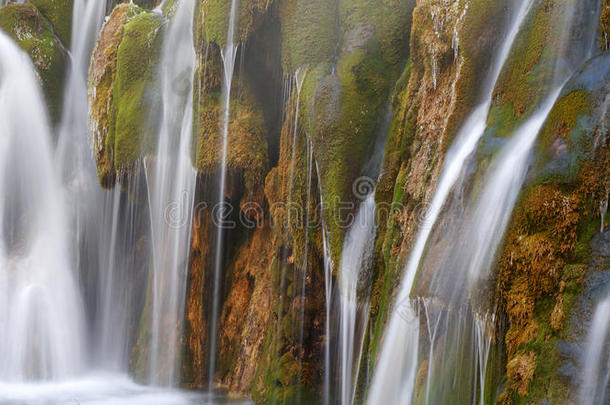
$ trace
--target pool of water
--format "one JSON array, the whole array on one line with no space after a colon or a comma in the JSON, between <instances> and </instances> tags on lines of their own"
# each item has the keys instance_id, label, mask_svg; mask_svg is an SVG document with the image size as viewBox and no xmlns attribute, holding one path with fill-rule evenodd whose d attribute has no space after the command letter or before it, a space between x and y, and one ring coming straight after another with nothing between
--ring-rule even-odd
<instances>
[{"instance_id":1,"label":"pool of water","mask_svg":"<svg viewBox=\"0 0 610 405\"><path fill-rule=\"evenodd\" d=\"M219 393L211 393L152 387L137 384L127 376L117 375L103 375L98 374L85 376L83 378L62 382L28 383L14 383L0 382L0 405L200 405L204 404L215 405L220 404L243 405L253 405L252 401L231 399Z\"/></svg>"}]
</instances>

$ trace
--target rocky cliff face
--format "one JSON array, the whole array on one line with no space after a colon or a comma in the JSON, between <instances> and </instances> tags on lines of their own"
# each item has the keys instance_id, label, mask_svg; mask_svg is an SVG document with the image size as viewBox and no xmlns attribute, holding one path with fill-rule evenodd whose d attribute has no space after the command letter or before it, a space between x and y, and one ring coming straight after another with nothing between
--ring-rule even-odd
<instances>
[{"instance_id":1,"label":"rocky cliff face","mask_svg":"<svg viewBox=\"0 0 610 405\"><path fill-rule=\"evenodd\" d=\"M480 78L484 76L490 67L487 63L498 42L506 16L503 12L506 2L498 1L491 5L485 2L469 1L448 1L444 3L420 1L414 10L410 44L410 59L394 90L393 103L393 119L386 145L382 173L377 185L376 192L380 227L376 243L376 258L371 313L374 333L369 345L370 355L374 358L408 253L434 193L444 155L467 112L476 105L480 96Z\"/></svg>"},{"instance_id":2,"label":"rocky cliff face","mask_svg":"<svg viewBox=\"0 0 610 405\"><path fill-rule=\"evenodd\" d=\"M555 105L542 132L535 170L516 210L504 250L499 262L498 293L509 321L505 339L508 361L507 367L508 383L503 398L504 403L512 403L519 397L524 397L526 401L546 400L557 404L574 403L579 377L575 371L580 360L576 356L565 353L565 347L584 344L582 332L587 324L583 306L592 307L590 291L594 286L594 274L608 269L600 261L603 239L595 236L606 224L600 224L600 207L607 199L610 182L607 124L610 59L606 54L590 61L569 81Z\"/></svg>"},{"instance_id":3,"label":"rocky cliff face","mask_svg":"<svg viewBox=\"0 0 610 405\"><path fill-rule=\"evenodd\" d=\"M373 270L362 278L372 292L369 331L365 340L358 400L363 401L369 369L375 360L405 261L435 189L446 152L467 113L479 102L482 83L507 21L508 0L323 0L240 0L237 29L240 45L231 95L225 200L231 207L236 226L225 234L216 374L208 376L215 237L212 206L216 203L221 156L223 58L230 10L229 0L198 0L195 29L196 63L192 162L198 173L187 289L182 375L184 386L204 389L210 377L236 395L250 395L259 403L318 403L324 389L324 347L337 338L326 334L326 307L329 281L337 285L345 230L344 217L353 213L358 202L352 186L359 177L372 175L369 166L375 146L385 142L381 175L375 179L378 229ZM497 264L496 295L505 329L498 332L497 346L506 354L497 359L507 381L499 399L505 403L536 402L568 403L573 399L575 378L567 369L575 360L563 355L562 347L579 342L579 315L592 305L585 296L595 281L595 259L603 248L599 238L599 204L606 199L610 176L607 129L608 59L605 55L588 62L566 86L541 133L535 166L518 204ZM89 77L92 138L100 183L105 187L128 186L142 175L142 161L156 151L152 122L158 108L156 78L164 29L179 0L165 2L160 12L149 10L159 2L147 1L116 5L103 27L93 54ZM548 68L562 33L562 20L571 11L560 1L536 0L496 87L488 128L478 154L473 184L505 136L534 111L551 76L561 73ZM58 118L69 33L70 2L39 1L0 7L0 25L33 57L54 115ZM597 49L608 51L608 3L586 0L588 9L601 8ZM147 350L143 340L134 351L135 365Z\"/></svg>"}]
</instances>

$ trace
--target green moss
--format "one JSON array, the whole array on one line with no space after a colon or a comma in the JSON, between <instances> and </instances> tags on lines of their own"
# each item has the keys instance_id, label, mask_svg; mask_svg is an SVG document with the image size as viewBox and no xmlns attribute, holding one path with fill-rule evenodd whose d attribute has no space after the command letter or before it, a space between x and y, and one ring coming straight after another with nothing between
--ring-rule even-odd
<instances>
[{"instance_id":1,"label":"green moss","mask_svg":"<svg viewBox=\"0 0 610 405\"><path fill-rule=\"evenodd\" d=\"M600 116L596 106L603 102L607 93L603 86L583 91L589 73L585 71L570 82L552 110L541 133L535 173L517 205L505 248L499 265L498 292L508 317L510 327L506 334L508 364L527 353L535 355L535 370L532 380L525 385L514 376L509 379L505 395L505 403L530 404L545 400L555 403L567 403L571 389L557 371L563 363L555 350L558 341L570 341L568 323L582 289L582 280L591 263L592 257L590 242L599 230L598 204L605 196L605 188L610 175L610 158L606 144L593 149L593 136L597 133Z\"/></svg>"},{"instance_id":2,"label":"green moss","mask_svg":"<svg viewBox=\"0 0 610 405\"><path fill-rule=\"evenodd\" d=\"M499 79L494 92L494 105L488 121L488 126L495 129L494 136L505 137L511 134L522 118L527 117L539 103L556 73L553 68L555 64L550 62L562 48L562 32L565 18L569 18L569 6L565 3L552 0L541 0L535 3L523 25L511 51L508 61ZM569 44L566 46L578 46L578 44Z\"/></svg>"},{"instance_id":3,"label":"green moss","mask_svg":"<svg viewBox=\"0 0 610 405\"><path fill-rule=\"evenodd\" d=\"M514 116L518 118L528 113L536 104L541 93L540 86L544 83L548 83L549 75L553 73L547 68L542 71L539 67L543 58L543 54L552 43L553 35L558 34L554 31L553 16L554 5L552 0L544 0L537 3L537 8L531 11L521 30L523 33L517 38L510 55L509 62L498 81L498 85L495 91L495 96L499 98L499 103L503 105L512 105ZM490 116L490 126L498 126L498 135L502 136L515 127L506 124L514 123L515 119L504 121L492 121ZM501 114L499 118L505 118Z\"/></svg>"},{"instance_id":4,"label":"green moss","mask_svg":"<svg viewBox=\"0 0 610 405\"><path fill-rule=\"evenodd\" d=\"M608 0L604 0L602 7L602 11L600 17L600 46L603 51L608 51L610 44L610 3Z\"/></svg>"},{"instance_id":5,"label":"green moss","mask_svg":"<svg viewBox=\"0 0 610 405\"><path fill-rule=\"evenodd\" d=\"M54 121L59 121L61 112L62 97L66 57L59 42L55 37L50 23L43 17L35 6L31 4L10 4L0 8L0 27L17 42L19 46L29 54L41 78L49 112Z\"/></svg>"},{"instance_id":6,"label":"green moss","mask_svg":"<svg viewBox=\"0 0 610 405\"><path fill-rule=\"evenodd\" d=\"M207 41L216 43L221 46L225 44L229 21L231 5L231 1L223 0L209 0L203 4L205 16L204 27L205 37Z\"/></svg>"},{"instance_id":7,"label":"green moss","mask_svg":"<svg viewBox=\"0 0 610 405\"><path fill-rule=\"evenodd\" d=\"M572 182L580 170L581 162L586 159L590 144L593 124L589 123L590 105L588 94L582 90L574 90L564 95L557 101L550 114L540 137L540 152L537 157L536 166L539 173L544 172L544 174L539 176L539 181L544 182L555 181ZM564 149L567 154L565 165L558 169L545 171L546 166L552 163L553 159L560 158L558 154L560 149Z\"/></svg>"},{"instance_id":8,"label":"green moss","mask_svg":"<svg viewBox=\"0 0 610 405\"><path fill-rule=\"evenodd\" d=\"M373 363L385 328L394 295L393 291L398 284L404 262L397 253L402 233L399 223L399 218L403 211L396 207L401 207L404 200L405 191L404 187L408 178L408 167L405 163L401 168L397 176L391 205L378 203L378 211L383 210L387 215L387 227L384 233L380 233L376 243L376 260L379 273L374 275L375 281L371 298L371 308L370 312L374 325L368 353Z\"/></svg>"},{"instance_id":9,"label":"green moss","mask_svg":"<svg viewBox=\"0 0 610 405\"><path fill-rule=\"evenodd\" d=\"M157 0L133 0L134 4L147 9L152 9L161 1Z\"/></svg>"},{"instance_id":10,"label":"green moss","mask_svg":"<svg viewBox=\"0 0 610 405\"><path fill-rule=\"evenodd\" d=\"M49 20L53 27L55 33L67 48L70 48L72 25L72 14L73 0L30 0L30 3L35 5L40 11L43 16Z\"/></svg>"},{"instance_id":11,"label":"green moss","mask_svg":"<svg viewBox=\"0 0 610 405\"><path fill-rule=\"evenodd\" d=\"M230 0L208 0L203 2L205 17L203 21L203 28L204 36L208 42L213 42L222 47L226 44L232 1ZM253 32L262 21L262 16L269 6L273 4L275 0L239 0L238 20L236 24L235 42L245 42L249 33Z\"/></svg>"},{"instance_id":12,"label":"green moss","mask_svg":"<svg viewBox=\"0 0 610 405\"><path fill-rule=\"evenodd\" d=\"M355 200L352 191L353 182L357 179L375 141L382 117L381 113L389 100L390 92L390 83L401 75L400 66L392 60L386 59L382 44L376 35L371 20L375 22L377 15L370 17L362 14L361 3L357 2L351 5L343 7L341 11L342 21L346 31L342 50L337 61L337 74L326 78L319 83L315 96L313 115L316 120L313 133L314 150L320 171L323 199L329 209L326 221L329 231L329 240L335 265L339 266L345 228L342 224L344 214L345 204Z\"/></svg>"},{"instance_id":13,"label":"green moss","mask_svg":"<svg viewBox=\"0 0 610 405\"><path fill-rule=\"evenodd\" d=\"M338 40L336 7L327 0L288 0L280 3L280 14L282 34L282 51L283 67L285 72L295 72L297 68L331 62L336 50Z\"/></svg>"},{"instance_id":14,"label":"green moss","mask_svg":"<svg viewBox=\"0 0 610 405\"><path fill-rule=\"evenodd\" d=\"M90 116L92 128L96 162L100 182L105 188L114 186L116 173L113 160L115 132L116 126L116 108L114 96L114 87L116 78L118 49L123 38L125 27L128 20L144 10L130 4L124 4L114 8L113 12L102 28L99 39L93 52L92 61L89 74L89 88L93 90L89 94Z\"/></svg>"},{"instance_id":15,"label":"green moss","mask_svg":"<svg viewBox=\"0 0 610 405\"><path fill-rule=\"evenodd\" d=\"M252 191L263 184L268 165L267 146L265 136L265 129L263 117L253 100L245 101L241 99L232 99L231 104L231 113L230 117L227 162L227 168L231 171L243 173L247 189ZM209 174L217 172L220 166L222 145L221 130L221 117L222 111L219 98L209 98L200 109L200 117L198 127L197 167L200 173Z\"/></svg>"},{"instance_id":16,"label":"green moss","mask_svg":"<svg viewBox=\"0 0 610 405\"><path fill-rule=\"evenodd\" d=\"M113 101L116 112L114 136L108 136L107 142L113 146L114 165L119 170L127 168L134 164L141 155L152 152L154 140L152 135L150 118L155 117L154 111L156 104L154 90L150 85L155 82L156 65L159 61L160 41L159 30L163 20L158 14L150 13L141 13L132 18L125 26L123 38L117 52L117 58L116 77L113 90Z\"/></svg>"},{"instance_id":17,"label":"green moss","mask_svg":"<svg viewBox=\"0 0 610 405\"><path fill-rule=\"evenodd\" d=\"M415 134L415 125L416 113L411 109L412 105L408 96L409 91L408 86L413 66L413 62L409 60L406 65L400 78L395 86L392 106L394 114L386 142L382 171L382 175L379 180L376 189L376 201L378 205L385 204L391 201L395 190L396 180L401 164L408 161L409 157L409 150ZM388 219L380 216L378 222L381 226L380 233L381 235L385 234L385 225Z\"/></svg>"}]
</instances>

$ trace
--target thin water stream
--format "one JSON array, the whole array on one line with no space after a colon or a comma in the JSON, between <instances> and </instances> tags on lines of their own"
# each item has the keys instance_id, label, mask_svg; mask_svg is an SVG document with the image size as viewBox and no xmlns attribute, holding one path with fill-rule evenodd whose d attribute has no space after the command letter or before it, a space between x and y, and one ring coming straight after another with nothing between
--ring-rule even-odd
<instances>
[{"instance_id":1,"label":"thin water stream","mask_svg":"<svg viewBox=\"0 0 610 405\"><path fill-rule=\"evenodd\" d=\"M216 240L214 266L213 300L210 327L209 364L208 370L209 390L213 389L216 366L218 329L218 320L220 308L221 280L221 272L223 271L224 235L223 221L226 210L225 196L227 176L227 163L230 123L231 92L237 52L239 44L235 42L238 19L239 0L232 0L226 43L221 53L224 68L223 93L223 116L221 124L222 132L221 166L220 170L218 198L219 209L216 224Z\"/></svg>"},{"instance_id":2,"label":"thin water stream","mask_svg":"<svg viewBox=\"0 0 610 405\"><path fill-rule=\"evenodd\" d=\"M417 355L419 348L419 323L418 310L411 305L410 293L430 234L454 185L462 172L464 164L474 150L485 130L487 118L492 100L493 90L520 28L528 13L532 0L515 1L516 10L493 65L492 73L484 86L484 101L467 117L457 135L455 142L448 151L436 191L414 243L407 264L396 302L397 306L390 319L377 364L367 402L371 405L381 403L394 404L403 403L406 398L412 398L418 362ZM396 355L403 352L401 357Z\"/></svg>"},{"instance_id":3,"label":"thin water stream","mask_svg":"<svg viewBox=\"0 0 610 405\"><path fill-rule=\"evenodd\" d=\"M193 78L196 59L193 38L193 18L196 2L192 0L181 0L177 9L166 30L160 67L161 99L161 116L156 157L146 165L149 200L153 264L152 285L151 340L149 370L149 381L156 385L172 386L177 383L180 360L180 339L182 335L186 283L188 268L196 172L192 165L190 153L192 143L193 95Z\"/></svg>"}]
</instances>

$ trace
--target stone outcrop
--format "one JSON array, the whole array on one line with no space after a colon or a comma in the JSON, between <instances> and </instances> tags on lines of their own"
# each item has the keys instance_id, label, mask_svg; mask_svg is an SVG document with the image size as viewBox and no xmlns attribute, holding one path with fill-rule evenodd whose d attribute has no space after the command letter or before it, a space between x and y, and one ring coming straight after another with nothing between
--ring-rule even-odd
<instances>
[{"instance_id":1,"label":"stone outcrop","mask_svg":"<svg viewBox=\"0 0 610 405\"><path fill-rule=\"evenodd\" d=\"M21 48L29 54L37 70L47 102L49 113L53 121L59 121L61 111L64 77L67 65L67 53L65 43L63 43L65 31L61 26L55 27L50 23L58 22L60 15L64 17L72 15L70 9L66 12L67 5L57 4L52 7L45 7L46 2L34 2L23 4L9 4L0 8L0 28L14 39ZM60 21L66 24L69 33L69 22ZM41 8L36 7L38 3Z\"/></svg>"},{"instance_id":2,"label":"stone outcrop","mask_svg":"<svg viewBox=\"0 0 610 405\"><path fill-rule=\"evenodd\" d=\"M507 0L332 0L240 0L236 39L240 43L231 95L225 196L217 196L222 144L223 59L231 1L200 0L194 18L196 55L192 164L198 171L196 205L213 206L221 197L232 209L231 219L246 218L254 227L241 222L225 234L216 375L207 376L216 230L209 209L195 209L187 291L182 382L191 388L205 388L210 377L236 395L251 395L257 403L319 403L324 386L324 345L337 338L326 334L326 264L332 263L331 281L336 285L346 227L341 224L342 203L352 203L351 214L359 202L352 189L356 178L377 174L367 165L377 145L387 138L375 197L379 208L374 270L362 277L372 291L370 321L361 364L373 366L404 264L438 180L445 155L465 117L480 100L481 86L507 22ZM493 359L508 381L500 399L508 404L521 399L566 403L572 392L560 373L555 348L572 337L573 313L589 271L591 238L599 225L596 211L607 179L608 147L602 118L607 88L607 57L592 60L564 89L541 135L535 169L517 207L498 266L496 293L508 328L498 332L497 347L507 355ZM148 117L155 112L155 78L164 22L173 15L177 1L167 1L159 14L128 3L117 6L104 25L93 56L90 78L90 102L96 160L101 184L109 188L135 172L142 157L155 154ZM557 71L549 68L558 46L566 10L560 1L535 0L495 89L488 127L474 163L473 189L498 146L534 110ZM608 6L604 1L598 47L605 50ZM566 65L582 62L578 56L566 59ZM366 387L360 386L357 401L363 401ZM405 209L387 211L392 203ZM367 381L363 365L359 382Z\"/></svg>"},{"instance_id":3,"label":"stone outcrop","mask_svg":"<svg viewBox=\"0 0 610 405\"><path fill-rule=\"evenodd\" d=\"M534 172L515 212L504 251L499 262L498 293L509 322L505 337L508 360L508 385L503 397L504 403L512 403L516 396L524 397L528 402L546 400L556 404L571 404L578 384L576 375L566 377L560 353L562 342L583 342L584 319L571 315L583 306L583 291L591 288L590 281L594 272L608 269L596 269L593 261L592 240L600 228L599 205L606 199L610 183L610 146L608 142L608 91L610 84L610 56L604 55L590 61L568 82L556 103L540 136L540 144ZM523 363L521 359L527 359L532 375L525 378L518 373L511 373L511 364Z\"/></svg>"},{"instance_id":4,"label":"stone outcrop","mask_svg":"<svg viewBox=\"0 0 610 405\"><path fill-rule=\"evenodd\" d=\"M151 119L154 115L156 99L154 84L154 75L159 59L161 18L158 14L148 13L136 6L129 4L117 6L103 27L93 54L89 77L90 94L89 99L93 142L100 181L104 187L113 187L117 176L136 166L141 156L152 151L155 139L151 139Z\"/></svg>"}]
</instances>

